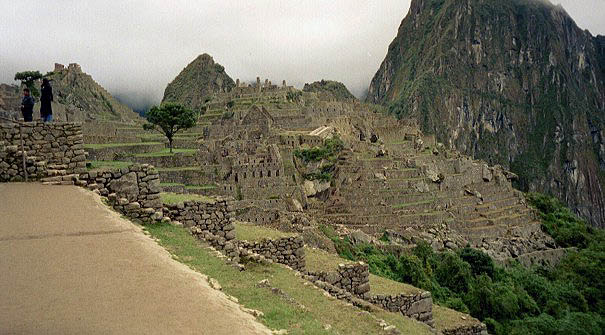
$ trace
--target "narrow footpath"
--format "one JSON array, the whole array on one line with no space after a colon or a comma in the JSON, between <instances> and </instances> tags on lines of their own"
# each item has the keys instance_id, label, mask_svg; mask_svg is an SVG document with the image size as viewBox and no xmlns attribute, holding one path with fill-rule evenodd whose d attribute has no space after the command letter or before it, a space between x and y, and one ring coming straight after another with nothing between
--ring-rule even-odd
<instances>
[{"instance_id":1,"label":"narrow footpath","mask_svg":"<svg viewBox=\"0 0 605 335\"><path fill-rule=\"evenodd\" d=\"M0 334L255 334L268 334L269 330L220 292L210 288L204 277L171 258L169 253L142 232L140 228L108 209L97 195L74 186L50 186L17 183L13 184L0 184Z\"/></svg>"}]
</instances>

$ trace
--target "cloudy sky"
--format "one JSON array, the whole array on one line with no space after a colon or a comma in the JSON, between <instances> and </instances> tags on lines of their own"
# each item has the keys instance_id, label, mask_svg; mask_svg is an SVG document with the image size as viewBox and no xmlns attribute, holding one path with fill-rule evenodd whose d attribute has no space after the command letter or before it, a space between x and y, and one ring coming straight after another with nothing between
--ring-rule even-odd
<instances>
[{"instance_id":1,"label":"cloudy sky","mask_svg":"<svg viewBox=\"0 0 605 335\"><path fill-rule=\"evenodd\" d=\"M0 83L11 83L15 72L30 69L51 71L55 62L66 64L76 62L112 93L129 97L131 105L138 100L159 102L167 84L196 56L205 52L212 55L234 79L253 80L257 75L281 83L282 78L297 86L323 78L342 81L357 95L362 94L384 57L401 21L409 9L410 0L172 0L0 0ZM553 0L562 4L582 28L588 29L594 34L605 34L605 0Z\"/></svg>"}]
</instances>

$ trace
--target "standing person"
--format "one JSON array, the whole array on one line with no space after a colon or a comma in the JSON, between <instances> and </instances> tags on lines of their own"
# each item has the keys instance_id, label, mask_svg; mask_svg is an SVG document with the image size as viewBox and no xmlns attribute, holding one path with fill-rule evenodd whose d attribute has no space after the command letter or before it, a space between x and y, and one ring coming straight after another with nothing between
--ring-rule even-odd
<instances>
[{"instance_id":1,"label":"standing person","mask_svg":"<svg viewBox=\"0 0 605 335\"><path fill-rule=\"evenodd\" d=\"M21 107L21 111L25 122L32 122L33 120L33 108L35 104L35 102L34 98L30 95L30 91L28 88L24 88L23 91L23 95Z\"/></svg>"},{"instance_id":2,"label":"standing person","mask_svg":"<svg viewBox=\"0 0 605 335\"><path fill-rule=\"evenodd\" d=\"M41 90L41 100L40 98L41 104L40 112L42 121L47 122L52 122L52 107L51 103L53 99L52 87L48 79L44 78L42 83Z\"/></svg>"}]
</instances>

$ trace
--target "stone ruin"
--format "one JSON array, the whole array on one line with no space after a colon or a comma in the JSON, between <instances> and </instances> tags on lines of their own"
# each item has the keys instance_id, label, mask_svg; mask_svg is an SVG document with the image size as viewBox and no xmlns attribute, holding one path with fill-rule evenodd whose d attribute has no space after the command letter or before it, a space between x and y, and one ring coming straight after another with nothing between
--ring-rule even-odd
<instances>
[{"instance_id":1,"label":"stone ruin","mask_svg":"<svg viewBox=\"0 0 605 335\"><path fill-rule=\"evenodd\" d=\"M301 236L255 242L236 240L234 224L238 218L247 216L247 221L272 225L285 219L294 225L309 226L311 220L335 225L341 230L357 229L376 236L377 230L386 227L393 241L410 241L410 235L431 240L431 236L443 236L454 241L432 238L435 249L449 248L451 243L477 242L457 224L468 222L498 227L497 219L490 218L494 199L515 199L506 210L527 208L519 195L510 186L511 174L498 167L489 167L435 145L430 151L418 142L431 142L411 125L396 124L405 132L401 134L379 118L320 118L315 125L304 131L284 130L276 120L277 115L266 108L255 107L230 120L218 120L203 130L216 126L230 129L228 133L204 131L199 151L178 164L205 164L201 174L179 174L190 183L221 183L215 192L225 197L215 197L210 201L189 201L176 205L163 205L160 199L164 174L176 171L169 164L174 158L163 160L166 167L157 169L147 164L137 164L122 168L87 171L84 164L87 154L83 149L82 125L66 123L32 124L31 129L19 132L16 126L5 125L0 128L0 176L13 176L4 180L14 180L22 173L16 163L22 156L14 144L24 136L27 169L31 176L51 184L77 184L106 197L112 207L136 221L172 221L184 225L197 237L206 241L237 263L242 259L253 261L281 263L301 272L305 278L336 297L358 304L364 301L418 320L432 326L432 299L429 292L389 296L369 295L369 274L367 264L342 265L330 272L311 272L305 269L304 240ZM348 146L338 156L334 179L311 196L302 185L309 182L297 174L292 150L317 146L332 136L339 136L346 140ZM399 194L413 198L431 194L433 201L408 201L410 208L396 206L390 211L385 211L395 186L408 190ZM115 146L88 148L91 157L108 159L133 158L115 151ZM532 212L528 210L516 215L516 223L506 223L512 228L523 229L522 218L531 218ZM424 219L438 214L419 209L425 208L447 212L453 220ZM465 329L453 333L484 334L486 326L478 325L472 329ZM540 246L530 245L524 249L518 249L519 256L540 252ZM448 196L466 206L442 202ZM288 133L297 138L294 142L284 141ZM512 229L495 238L508 239ZM402 137L402 143L391 143L388 139ZM85 137L99 139L102 135L92 133ZM122 131L115 131L116 136L130 136ZM383 209L373 216L374 206ZM423 220L419 222L410 217L417 216ZM148 144L152 150L158 144ZM435 228L435 221L443 226ZM486 244L486 236L479 241Z\"/></svg>"}]
</instances>

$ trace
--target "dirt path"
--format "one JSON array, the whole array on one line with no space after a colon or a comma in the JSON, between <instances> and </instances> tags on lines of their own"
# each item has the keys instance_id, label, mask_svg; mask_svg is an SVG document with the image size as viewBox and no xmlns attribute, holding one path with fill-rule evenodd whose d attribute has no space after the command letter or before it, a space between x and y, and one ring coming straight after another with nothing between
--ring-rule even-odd
<instances>
[{"instance_id":1,"label":"dirt path","mask_svg":"<svg viewBox=\"0 0 605 335\"><path fill-rule=\"evenodd\" d=\"M99 197L80 188L68 186L45 186L38 184L0 184L0 334L266 334L271 332L219 292L211 289L204 278L184 265L171 259L170 255L131 223L121 218L102 204Z\"/></svg>"}]
</instances>

